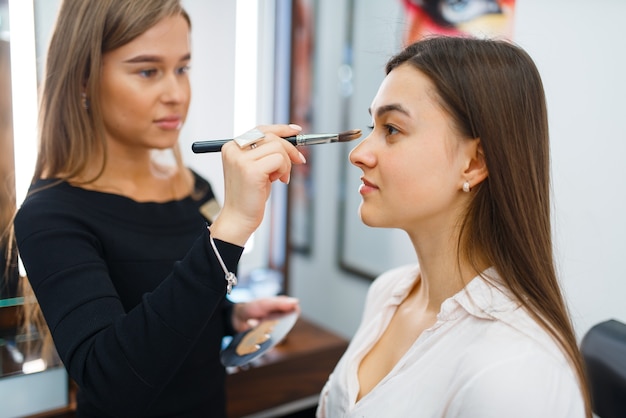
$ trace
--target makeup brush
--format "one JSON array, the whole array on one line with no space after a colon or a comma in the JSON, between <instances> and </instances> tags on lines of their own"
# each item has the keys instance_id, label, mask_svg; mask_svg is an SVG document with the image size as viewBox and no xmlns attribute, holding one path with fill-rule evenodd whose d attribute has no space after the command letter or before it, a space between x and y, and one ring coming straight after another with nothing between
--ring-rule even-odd
<instances>
[{"instance_id":1,"label":"makeup brush","mask_svg":"<svg viewBox=\"0 0 626 418\"><path fill-rule=\"evenodd\" d=\"M361 130L355 129L336 134L301 134L285 138L284 139L297 146L323 144L338 142L347 142L359 138L361 135ZM231 140L232 139L223 139L221 140L216 140L200 141L192 143L192 151L196 153L220 152L222 145Z\"/></svg>"}]
</instances>

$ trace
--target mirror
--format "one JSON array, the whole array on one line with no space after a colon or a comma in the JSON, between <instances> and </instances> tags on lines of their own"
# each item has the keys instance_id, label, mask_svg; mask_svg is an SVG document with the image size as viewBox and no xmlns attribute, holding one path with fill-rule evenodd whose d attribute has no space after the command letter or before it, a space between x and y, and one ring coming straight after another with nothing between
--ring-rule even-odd
<instances>
[{"instance_id":1,"label":"mirror","mask_svg":"<svg viewBox=\"0 0 626 418\"><path fill-rule=\"evenodd\" d=\"M0 143L0 232L0 252L2 256L0 263L2 278L0 285L0 301L16 298L17 282L17 273L16 264L17 256L9 233L11 221L15 208L15 187L13 139L10 50L9 33L8 4L7 0L0 0Z\"/></svg>"}]
</instances>

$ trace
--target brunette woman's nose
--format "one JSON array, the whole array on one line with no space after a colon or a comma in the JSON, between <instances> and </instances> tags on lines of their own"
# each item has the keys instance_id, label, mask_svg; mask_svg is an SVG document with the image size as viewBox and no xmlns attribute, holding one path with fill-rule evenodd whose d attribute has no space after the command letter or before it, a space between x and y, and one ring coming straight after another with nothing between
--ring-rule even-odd
<instances>
[{"instance_id":1,"label":"brunette woman's nose","mask_svg":"<svg viewBox=\"0 0 626 418\"><path fill-rule=\"evenodd\" d=\"M370 165L372 164L372 159L370 153L368 149L368 141L369 135L365 138L350 151L349 158L350 162L355 166Z\"/></svg>"}]
</instances>

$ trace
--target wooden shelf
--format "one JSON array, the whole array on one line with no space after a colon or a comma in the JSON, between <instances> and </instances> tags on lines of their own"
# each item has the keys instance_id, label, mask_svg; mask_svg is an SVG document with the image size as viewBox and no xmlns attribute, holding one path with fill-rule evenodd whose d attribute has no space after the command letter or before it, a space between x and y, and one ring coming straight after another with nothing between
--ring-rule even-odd
<instances>
[{"instance_id":1,"label":"wooden shelf","mask_svg":"<svg viewBox=\"0 0 626 418\"><path fill-rule=\"evenodd\" d=\"M300 401L316 399L339 359L347 347L347 341L323 329L304 319L300 318L284 341L244 370L238 370L227 376L227 409L230 418L238 418L254 415L278 416L272 414L271 410L279 410L286 405L301 405Z\"/></svg>"}]
</instances>

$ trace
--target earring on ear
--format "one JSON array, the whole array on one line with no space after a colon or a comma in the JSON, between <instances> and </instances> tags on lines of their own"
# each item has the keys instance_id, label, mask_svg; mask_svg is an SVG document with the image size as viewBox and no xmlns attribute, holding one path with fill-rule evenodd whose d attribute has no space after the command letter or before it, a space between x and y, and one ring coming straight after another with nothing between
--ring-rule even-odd
<instances>
[{"instance_id":1,"label":"earring on ear","mask_svg":"<svg viewBox=\"0 0 626 418\"><path fill-rule=\"evenodd\" d=\"M467 182L467 181L463 183L462 190L467 193L471 190L469 182Z\"/></svg>"},{"instance_id":2,"label":"earring on ear","mask_svg":"<svg viewBox=\"0 0 626 418\"><path fill-rule=\"evenodd\" d=\"M84 91L81 95L81 99L82 105L85 110L89 110L89 100L85 92Z\"/></svg>"}]
</instances>

